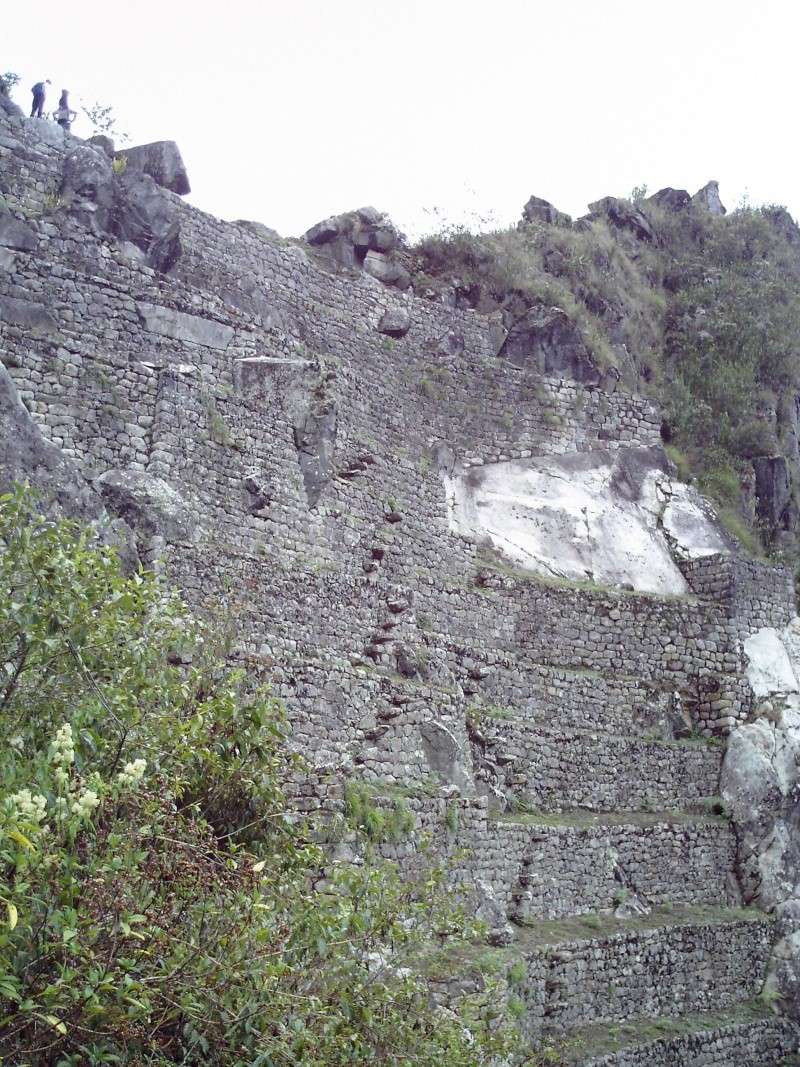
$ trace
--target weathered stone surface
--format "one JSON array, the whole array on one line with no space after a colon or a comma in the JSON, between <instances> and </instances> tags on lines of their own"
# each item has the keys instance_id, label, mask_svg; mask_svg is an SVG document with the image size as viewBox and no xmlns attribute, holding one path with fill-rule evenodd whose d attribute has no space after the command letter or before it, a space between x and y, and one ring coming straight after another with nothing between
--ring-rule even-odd
<instances>
[{"instance_id":1,"label":"weathered stone surface","mask_svg":"<svg viewBox=\"0 0 800 1067\"><path fill-rule=\"evenodd\" d=\"M7 369L0 363L0 493L8 492L17 484L31 485L38 494L38 505L45 514L64 515L94 525L103 541L116 547L124 567L131 570L138 561L130 529L122 522L111 522L101 499L82 476L76 463L59 448L46 440L22 402Z\"/></svg>"},{"instance_id":2,"label":"weathered stone surface","mask_svg":"<svg viewBox=\"0 0 800 1067\"><path fill-rule=\"evenodd\" d=\"M727 214L726 209L721 201L719 193L719 182L712 180L699 190L692 197L692 203L701 208L708 211L711 215L721 216Z\"/></svg>"},{"instance_id":3,"label":"weathered stone surface","mask_svg":"<svg viewBox=\"0 0 800 1067\"><path fill-rule=\"evenodd\" d=\"M583 382L598 382L600 375L579 329L564 311L558 308L538 305L531 309L511 326L498 354L500 358L508 359L514 366L535 368L542 374L559 374Z\"/></svg>"},{"instance_id":4,"label":"weathered stone surface","mask_svg":"<svg viewBox=\"0 0 800 1067\"><path fill-rule=\"evenodd\" d=\"M472 795L475 789L469 754L469 747L465 740L460 741L452 729L446 723L432 718L420 726L420 733L426 758L431 769L447 783L456 786L463 795Z\"/></svg>"},{"instance_id":5,"label":"weathered stone surface","mask_svg":"<svg viewBox=\"0 0 800 1067\"><path fill-rule=\"evenodd\" d=\"M60 192L68 208L97 234L110 234L114 232L115 216L115 198L114 177L111 160L101 149L86 144L75 146L64 159Z\"/></svg>"},{"instance_id":6,"label":"weathered stone surface","mask_svg":"<svg viewBox=\"0 0 800 1067\"><path fill-rule=\"evenodd\" d=\"M96 134L88 138L86 143L99 149L107 156L113 160L115 153L114 141L109 136L101 134Z\"/></svg>"},{"instance_id":7,"label":"weathered stone surface","mask_svg":"<svg viewBox=\"0 0 800 1067\"><path fill-rule=\"evenodd\" d=\"M16 219L11 214L0 209L0 246L11 249L16 249L22 251L33 251L37 245L37 239L30 227Z\"/></svg>"},{"instance_id":8,"label":"weathered stone surface","mask_svg":"<svg viewBox=\"0 0 800 1067\"><path fill-rule=\"evenodd\" d=\"M669 543L659 524L665 498L681 491L666 474L666 459L660 449L640 450L619 449L615 453L599 452L498 463L470 469L457 477L444 476L450 511L450 528L461 535L490 544L518 565L546 575L597 582L604 585L628 585L637 590L674 594L686 592L686 582L673 559ZM672 524L673 537L689 555L711 555L723 547L716 525L698 508L684 510L682 527Z\"/></svg>"},{"instance_id":9,"label":"weathered stone surface","mask_svg":"<svg viewBox=\"0 0 800 1067\"><path fill-rule=\"evenodd\" d=\"M58 326L45 304L9 297L0 296L0 321L24 328L37 338L54 337L58 335Z\"/></svg>"},{"instance_id":10,"label":"weathered stone surface","mask_svg":"<svg viewBox=\"0 0 800 1067\"><path fill-rule=\"evenodd\" d=\"M685 190L666 187L659 190L654 194L646 199L645 203L652 204L667 210L675 212L683 210L689 206L691 202L691 195Z\"/></svg>"},{"instance_id":11,"label":"weathered stone surface","mask_svg":"<svg viewBox=\"0 0 800 1067\"><path fill-rule=\"evenodd\" d=\"M387 310L382 317L378 326L379 331L391 337L398 338L403 337L409 330L411 323L410 313L407 308L395 308Z\"/></svg>"},{"instance_id":12,"label":"weathered stone surface","mask_svg":"<svg viewBox=\"0 0 800 1067\"><path fill-rule=\"evenodd\" d=\"M217 321L159 306L140 303L137 308L144 329L152 333L182 341L220 350L226 350L235 332L231 326Z\"/></svg>"},{"instance_id":13,"label":"weathered stone surface","mask_svg":"<svg viewBox=\"0 0 800 1067\"><path fill-rule=\"evenodd\" d=\"M187 503L176 489L163 479L140 471L126 470L108 470L93 480L94 487L100 494L109 512L127 523L139 537L148 538L158 536L169 542L190 540L196 525Z\"/></svg>"},{"instance_id":14,"label":"weathered stone surface","mask_svg":"<svg viewBox=\"0 0 800 1067\"><path fill-rule=\"evenodd\" d=\"M181 254L179 227L175 206L163 192L151 176L134 168L126 168L122 174L114 173L111 160L101 149L86 144L77 146L65 158L60 192L68 209L98 236L114 237L139 247L147 256L148 265L164 273L171 269Z\"/></svg>"},{"instance_id":15,"label":"weathered stone surface","mask_svg":"<svg viewBox=\"0 0 800 1067\"><path fill-rule=\"evenodd\" d=\"M567 226L572 225L570 216L558 210L548 201L532 195L523 207L522 218L523 222L543 222L550 225Z\"/></svg>"},{"instance_id":16,"label":"weathered stone surface","mask_svg":"<svg viewBox=\"0 0 800 1067\"><path fill-rule=\"evenodd\" d=\"M638 238L649 242L654 242L656 237L649 220L645 214L628 201L623 199L608 196L589 204L591 215L600 217L605 216L616 226L630 231Z\"/></svg>"},{"instance_id":17,"label":"weathered stone surface","mask_svg":"<svg viewBox=\"0 0 800 1067\"><path fill-rule=\"evenodd\" d=\"M159 141L124 149L118 155L126 159L126 172L140 172L148 175L160 186L180 195L189 194L191 190L186 169L177 144L173 141Z\"/></svg>"},{"instance_id":18,"label":"weathered stone surface","mask_svg":"<svg viewBox=\"0 0 800 1067\"><path fill-rule=\"evenodd\" d=\"M134 244L147 254L149 265L165 274L175 265L181 254L179 225L174 204L167 198L149 175L126 170L115 182L115 218L112 232L117 236Z\"/></svg>"},{"instance_id":19,"label":"weathered stone surface","mask_svg":"<svg viewBox=\"0 0 800 1067\"><path fill-rule=\"evenodd\" d=\"M788 511L792 504L791 484L787 461L784 456L763 456L752 459L755 477L756 515L765 530L773 532L788 524Z\"/></svg>"},{"instance_id":20,"label":"weathered stone surface","mask_svg":"<svg viewBox=\"0 0 800 1067\"><path fill-rule=\"evenodd\" d=\"M333 475L333 462L336 436L337 422L335 410L325 410L317 412L308 411L294 426L294 439L309 507L313 508L317 504L324 489Z\"/></svg>"},{"instance_id":21,"label":"weathered stone surface","mask_svg":"<svg viewBox=\"0 0 800 1067\"><path fill-rule=\"evenodd\" d=\"M739 852L737 872L746 901L754 902L778 916L780 936L774 952L767 986L782 996L785 1008L798 1020L800 1016L800 807L800 619L796 619L781 632L766 627L751 635L743 644L748 663L747 674L755 699L757 719L737 729L730 737L722 768L721 793L729 807L737 830Z\"/></svg>"},{"instance_id":22,"label":"weathered stone surface","mask_svg":"<svg viewBox=\"0 0 800 1067\"><path fill-rule=\"evenodd\" d=\"M371 207L366 207L323 220L308 230L304 236L305 241L319 249L321 255L333 265L348 270L364 269L368 273L385 283L404 289L410 284L410 277L404 267L391 255L399 244L399 235L387 217Z\"/></svg>"}]
</instances>

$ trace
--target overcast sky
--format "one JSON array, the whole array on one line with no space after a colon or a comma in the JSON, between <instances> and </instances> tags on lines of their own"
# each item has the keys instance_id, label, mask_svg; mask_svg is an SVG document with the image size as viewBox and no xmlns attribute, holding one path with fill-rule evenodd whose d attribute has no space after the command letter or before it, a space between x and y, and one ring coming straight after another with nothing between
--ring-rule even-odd
<instances>
[{"instance_id":1,"label":"overcast sky","mask_svg":"<svg viewBox=\"0 0 800 1067\"><path fill-rule=\"evenodd\" d=\"M70 88L73 108L81 99L111 104L133 143L176 139L188 167L195 205L226 218L252 218L294 236L325 216L369 203L387 212L408 233L471 217L512 223L532 192L576 216L602 195L626 195L636 185L686 187L692 192L711 178L719 179L724 203L734 208L746 194L752 203L780 202L800 216L797 48L800 6L796 1L646 0L268 0L256 2L45 0L28 4L3 4L0 70L17 71L23 79L14 99L29 109L32 83L49 77L53 83L46 107L55 108L59 89ZM84 119L72 128L79 137L91 133Z\"/></svg>"}]
</instances>

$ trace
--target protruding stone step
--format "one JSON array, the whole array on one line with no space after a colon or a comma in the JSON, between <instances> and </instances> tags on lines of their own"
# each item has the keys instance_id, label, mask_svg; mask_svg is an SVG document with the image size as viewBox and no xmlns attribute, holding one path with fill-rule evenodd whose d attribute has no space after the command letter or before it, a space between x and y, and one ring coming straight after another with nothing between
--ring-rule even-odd
<instances>
[{"instance_id":1,"label":"protruding stone step","mask_svg":"<svg viewBox=\"0 0 800 1067\"><path fill-rule=\"evenodd\" d=\"M738 904L738 894L729 874L735 861L736 844L732 828L725 817L678 813L621 813L615 816L592 816L582 812L548 818L536 815L503 817L497 825L498 834L518 839L521 834L527 838L508 903L511 917L517 920L549 919L608 910L621 915L637 910L647 910L667 904Z\"/></svg>"},{"instance_id":2,"label":"protruding stone step","mask_svg":"<svg viewBox=\"0 0 800 1067\"><path fill-rule=\"evenodd\" d=\"M777 1016L759 998L726 1011L636 1020L612 1026L591 1026L570 1033L567 1055L570 1064L576 1067L709 1067L783 1067L800 1046L800 1030L784 1017Z\"/></svg>"},{"instance_id":3,"label":"protruding stone step","mask_svg":"<svg viewBox=\"0 0 800 1067\"><path fill-rule=\"evenodd\" d=\"M599 811L686 808L693 802L717 793L721 748L702 740L670 742L613 736L601 732L541 728L520 719L508 719L473 750L477 779L530 807L544 811L565 811L579 807Z\"/></svg>"},{"instance_id":4,"label":"protruding stone step","mask_svg":"<svg viewBox=\"0 0 800 1067\"><path fill-rule=\"evenodd\" d=\"M578 1028L593 1024L622 1023L632 1019L726 1010L759 994L773 937L773 923L764 913L751 909L731 909L706 906L656 910L648 916L622 920L597 915L562 921L534 923L521 931L509 947L495 950L490 962L494 973L505 977L527 1031L540 1037L567 1038ZM467 975L479 973L486 967L486 952L476 951L473 961L464 951L450 959L444 953L433 967L433 974L458 975L462 989Z\"/></svg>"}]
</instances>

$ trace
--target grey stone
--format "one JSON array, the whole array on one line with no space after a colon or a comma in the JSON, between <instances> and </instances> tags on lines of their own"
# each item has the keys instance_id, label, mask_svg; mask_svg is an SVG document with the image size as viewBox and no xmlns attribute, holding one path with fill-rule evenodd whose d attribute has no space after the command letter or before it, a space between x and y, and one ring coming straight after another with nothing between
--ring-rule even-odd
<instances>
[{"instance_id":1,"label":"grey stone","mask_svg":"<svg viewBox=\"0 0 800 1067\"><path fill-rule=\"evenodd\" d=\"M600 373L585 343L579 327L559 308L538 305L529 309L527 313L512 325L498 355L516 366L535 368L540 374L560 375L582 382L597 383L600 379Z\"/></svg>"},{"instance_id":2,"label":"grey stone","mask_svg":"<svg viewBox=\"0 0 800 1067\"><path fill-rule=\"evenodd\" d=\"M692 196L692 203L713 215L718 216L726 215L726 209L721 201L719 193L719 183L714 180L710 181Z\"/></svg>"},{"instance_id":3,"label":"grey stone","mask_svg":"<svg viewBox=\"0 0 800 1067\"><path fill-rule=\"evenodd\" d=\"M126 160L126 172L139 172L149 175L159 186L181 195L189 194L191 190L186 169L177 145L174 141L159 141L124 149L117 153L118 158L123 156Z\"/></svg>"},{"instance_id":4,"label":"grey stone","mask_svg":"<svg viewBox=\"0 0 800 1067\"><path fill-rule=\"evenodd\" d=\"M58 334L58 327L55 320L45 305L26 300L9 297L0 296L0 321L18 326L23 328L37 338L56 338Z\"/></svg>"},{"instance_id":5,"label":"grey stone","mask_svg":"<svg viewBox=\"0 0 800 1067\"><path fill-rule=\"evenodd\" d=\"M86 143L92 145L100 150L113 161L115 154L115 148L113 140L108 136L101 134L96 134L87 139Z\"/></svg>"},{"instance_id":6,"label":"grey stone","mask_svg":"<svg viewBox=\"0 0 800 1067\"><path fill-rule=\"evenodd\" d=\"M331 409L315 412L310 410L294 425L294 440L303 479L304 486L309 507L315 507L323 491L333 476L333 465L337 426L336 411Z\"/></svg>"},{"instance_id":7,"label":"grey stone","mask_svg":"<svg viewBox=\"0 0 800 1067\"><path fill-rule=\"evenodd\" d=\"M680 211L686 209L690 204L692 199L688 191L681 189L677 189L670 187L665 187L646 199L645 203L654 205L669 211L674 212Z\"/></svg>"},{"instance_id":8,"label":"grey stone","mask_svg":"<svg viewBox=\"0 0 800 1067\"><path fill-rule=\"evenodd\" d=\"M93 484L102 497L108 511L125 522L140 538L161 537L167 542L184 541L190 540L196 528L190 509L180 493L171 485L163 479L141 471L112 469L95 478Z\"/></svg>"},{"instance_id":9,"label":"grey stone","mask_svg":"<svg viewBox=\"0 0 800 1067\"><path fill-rule=\"evenodd\" d=\"M391 337L398 338L405 336L410 327L411 321L410 313L406 307L389 309L383 314L378 327L379 331Z\"/></svg>"},{"instance_id":10,"label":"grey stone","mask_svg":"<svg viewBox=\"0 0 800 1067\"><path fill-rule=\"evenodd\" d=\"M234 331L231 326L206 318L155 305L141 303L136 306L143 326L149 332L181 341L185 341L220 350L225 350L233 339Z\"/></svg>"},{"instance_id":11,"label":"grey stone","mask_svg":"<svg viewBox=\"0 0 800 1067\"><path fill-rule=\"evenodd\" d=\"M571 217L555 208L549 201L532 195L523 207L522 218L523 223L542 222L551 225L567 227L571 225Z\"/></svg>"},{"instance_id":12,"label":"grey stone","mask_svg":"<svg viewBox=\"0 0 800 1067\"><path fill-rule=\"evenodd\" d=\"M304 238L309 244L316 245L322 245L332 240L339 235L340 231L338 221L334 216L318 223L313 226L304 234Z\"/></svg>"},{"instance_id":13,"label":"grey stone","mask_svg":"<svg viewBox=\"0 0 800 1067\"><path fill-rule=\"evenodd\" d=\"M149 265L164 274L174 266L181 254L179 223L175 206L157 185L152 177L144 173L126 170L115 182L115 217L112 232L122 239L131 242L147 253Z\"/></svg>"},{"instance_id":14,"label":"grey stone","mask_svg":"<svg viewBox=\"0 0 800 1067\"><path fill-rule=\"evenodd\" d=\"M787 460L782 456L763 456L752 459L755 476L756 515L763 529L772 535L780 528L788 525L790 520L789 513L792 503L791 483Z\"/></svg>"},{"instance_id":15,"label":"grey stone","mask_svg":"<svg viewBox=\"0 0 800 1067\"><path fill-rule=\"evenodd\" d=\"M16 249L22 251L34 251L37 246L37 237L28 225L16 219L11 214L0 209L0 246L11 249Z\"/></svg>"},{"instance_id":16,"label":"grey stone","mask_svg":"<svg viewBox=\"0 0 800 1067\"><path fill-rule=\"evenodd\" d=\"M115 194L114 177L111 161L101 149L86 144L75 146L64 159L60 192L68 208L96 234L110 234L114 232L115 210Z\"/></svg>"},{"instance_id":17,"label":"grey stone","mask_svg":"<svg viewBox=\"0 0 800 1067\"><path fill-rule=\"evenodd\" d=\"M63 515L94 525L102 541L116 547L124 567L130 571L138 562L130 530L125 524L111 521L100 497L83 477L74 461L59 448L46 440L20 399L12 378L0 363L0 493L10 492L16 484L30 485L37 493L37 505L44 514Z\"/></svg>"},{"instance_id":18,"label":"grey stone","mask_svg":"<svg viewBox=\"0 0 800 1067\"><path fill-rule=\"evenodd\" d=\"M474 795L475 787L472 775L469 747L466 741L460 743L450 726L438 720L432 719L420 725L420 734L425 755L431 770L440 776L444 783L457 786L464 795Z\"/></svg>"},{"instance_id":19,"label":"grey stone","mask_svg":"<svg viewBox=\"0 0 800 1067\"><path fill-rule=\"evenodd\" d=\"M258 221L239 219L236 224L262 238L270 243L281 241L281 235L275 230Z\"/></svg>"},{"instance_id":20,"label":"grey stone","mask_svg":"<svg viewBox=\"0 0 800 1067\"><path fill-rule=\"evenodd\" d=\"M623 199L608 196L588 205L592 217L605 217L617 227L632 232L637 238L650 242L655 242L656 237L649 220L645 214L628 201Z\"/></svg>"}]
</instances>

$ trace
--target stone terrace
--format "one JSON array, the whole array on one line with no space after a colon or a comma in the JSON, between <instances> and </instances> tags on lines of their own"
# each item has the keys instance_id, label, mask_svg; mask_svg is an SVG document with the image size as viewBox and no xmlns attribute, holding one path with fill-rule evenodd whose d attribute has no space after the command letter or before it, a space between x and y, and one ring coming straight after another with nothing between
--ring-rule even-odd
<instances>
[{"instance_id":1,"label":"stone terrace","mask_svg":"<svg viewBox=\"0 0 800 1067\"><path fill-rule=\"evenodd\" d=\"M371 277L329 273L304 249L210 217L165 192L179 214L183 253L171 275L159 274L87 231L58 201L64 155L79 142L42 123L0 118L0 192L31 240L0 247L0 355L46 436L79 461L87 478L118 468L166 479L182 494L192 521L187 536L158 539L138 530L142 557L157 557L191 602L236 619L242 659L269 670L290 711L294 741L315 770L297 789L297 806L327 813L340 809L343 777L368 782L378 804L394 804L400 786L416 829L384 852L412 867L421 834L432 834L438 854L452 857L454 880L495 912L490 924L502 945L488 950L533 1044L564 1041L585 1067L669 1064L769 1067L797 1048L796 1032L757 1001L773 936L768 917L739 907L733 833L715 802L724 733L750 710L742 673L741 639L760 625L784 622L792 610L787 574L723 556L684 567L691 595L668 598L538 581L503 568L477 545L450 535L442 474L454 468L529 456L659 445L659 414L647 400L536 374L496 358L496 322L385 287ZM479 980L482 952L476 948L446 962L461 987ZM408 310L411 330L398 340L377 330L385 311ZM681 711L694 717L694 736L675 726Z\"/></svg>"}]
</instances>

